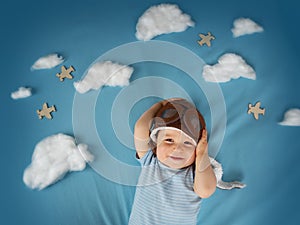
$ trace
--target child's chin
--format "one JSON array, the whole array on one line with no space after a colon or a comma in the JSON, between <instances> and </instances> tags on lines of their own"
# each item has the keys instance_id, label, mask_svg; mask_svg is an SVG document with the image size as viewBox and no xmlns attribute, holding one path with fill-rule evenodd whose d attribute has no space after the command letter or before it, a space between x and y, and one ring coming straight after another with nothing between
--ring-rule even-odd
<instances>
[{"instance_id":1,"label":"child's chin","mask_svg":"<svg viewBox=\"0 0 300 225\"><path fill-rule=\"evenodd\" d=\"M176 163L172 162L174 163L168 163L167 166L173 169L181 169L185 167L185 165L181 163Z\"/></svg>"},{"instance_id":2,"label":"child's chin","mask_svg":"<svg viewBox=\"0 0 300 225\"><path fill-rule=\"evenodd\" d=\"M174 169L180 169L183 167L180 165L169 162L164 161L163 163L161 160L161 163L169 168Z\"/></svg>"}]
</instances>

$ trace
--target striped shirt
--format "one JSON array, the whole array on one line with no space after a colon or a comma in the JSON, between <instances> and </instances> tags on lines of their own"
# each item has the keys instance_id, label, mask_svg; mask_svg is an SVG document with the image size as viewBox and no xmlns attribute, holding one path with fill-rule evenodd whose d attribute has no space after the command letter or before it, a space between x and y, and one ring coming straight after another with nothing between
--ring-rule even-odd
<instances>
[{"instance_id":1,"label":"striped shirt","mask_svg":"<svg viewBox=\"0 0 300 225\"><path fill-rule=\"evenodd\" d=\"M129 221L129 225L192 225L197 223L197 217L200 207L201 198L193 192L194 170L192 166L182 169L172 169L164 165L158 161L156 155L155 157L150 149L145 156L139 160L142 166L141 172L136 190L135 197Z\"/></svg>"}]
</instances>

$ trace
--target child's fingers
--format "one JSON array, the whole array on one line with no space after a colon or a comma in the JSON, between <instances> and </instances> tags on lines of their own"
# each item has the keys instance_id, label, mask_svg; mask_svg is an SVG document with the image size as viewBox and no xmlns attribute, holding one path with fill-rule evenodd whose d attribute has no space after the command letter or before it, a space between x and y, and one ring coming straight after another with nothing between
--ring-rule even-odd
<instances>
[{"instance_id":1,"label":"child's fingers","mask_svg":"<svg viewBox=\"0 0 300 225\"><path fill-rule=\"evenodd\" d=\"M182 98L175 97L173 98L166 99L167 102L171 102L181 100L185 100Z\"/></svg>"},{"instance_id":2,"label":"child's fingers","mask_svg":"<svg viewBox=\"0 0 300 225\"><path fill-rule=\"evenodd\" d=\"M161 101L162 106L164 106L169 102L168 99L165 99Z\"/></svg>"},{"instance_id":3,"label":"child's fingers","mask_svg":"<svg viewBox=\"0 0 300 225\"><path fill-rule=\"evenodd\" d=\"M200 142L205 143L207 143L207 133L206 129L203 129L202 134L202 138L201 136Z\"/></svg>"},{"instance_id":4,"label":"child's fingers","mask_svg":"<svg viewBox=\"0 0 300 225\"><path fill-rule=\"evenodd\" d=\"M199 142L198 141L197 150L197 154L200 154L204 153L207 148L207 132L205 128L202 133L202 136Z\"/></svg>"},{"instance_id":5,"label":"child's fingers","mask_svg":"<svg viewBox=\"0 0 300 225\"><path fill-rule=\"evenodd\" d=\"M203 136L206 140L207 138L207 130L205 129L203 129L202 134L202 138Z\"/></svg>"}]
</instances>

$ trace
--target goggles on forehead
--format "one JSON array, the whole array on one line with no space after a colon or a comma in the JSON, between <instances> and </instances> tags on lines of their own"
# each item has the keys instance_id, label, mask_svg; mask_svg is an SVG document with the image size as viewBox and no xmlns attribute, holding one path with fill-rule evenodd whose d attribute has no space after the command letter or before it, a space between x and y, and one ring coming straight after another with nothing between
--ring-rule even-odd
<instances>
[{"instance_id":1,"label":"goggles on forehead","mask_svg":"<svg viewBox=\"0 0 300 225\"><path fill-rule=\"evenodd\" d=\"M173 127L158 127L151 131L150 137L156 144L157 142L157 134L159 131L166 130L175 130L181 132L181 136L182 135L191 140L192 144L195 146L197 146L197 142L191 137L187 134L181 130L177 128Z\"/></svg>"},{"instance_id":2,"label":"goggles on forehead","mask_svg":"<svg viewBox=\"0 0 300 225\"><path fill-rule=\"evenodd\" d=\"M157 112L153 121L152 127L152 131L160 127L174 127L182 131L187 135L197 142L201 137L202 130L205 128L205 123L204 119L197 109L190 103L183 99L178 100L174 100L169 102L164 106Z\"/></svg>"}]
</instances>

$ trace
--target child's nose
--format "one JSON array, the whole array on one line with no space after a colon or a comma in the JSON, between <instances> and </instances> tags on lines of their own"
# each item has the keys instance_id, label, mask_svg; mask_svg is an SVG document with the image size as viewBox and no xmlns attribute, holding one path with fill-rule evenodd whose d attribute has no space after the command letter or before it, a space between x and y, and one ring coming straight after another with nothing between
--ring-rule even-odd
<instances>
[{"instance_id":1,"label":"child's nose","mask_svg":"<svg viewBox=\"0 0 300 225\"><path fill-rule=\"evenodd\" d=\"M182 151L182 149L180 145L181 144L175 144L173 148L173 151Z\"/></svg>"}]
</instances>

